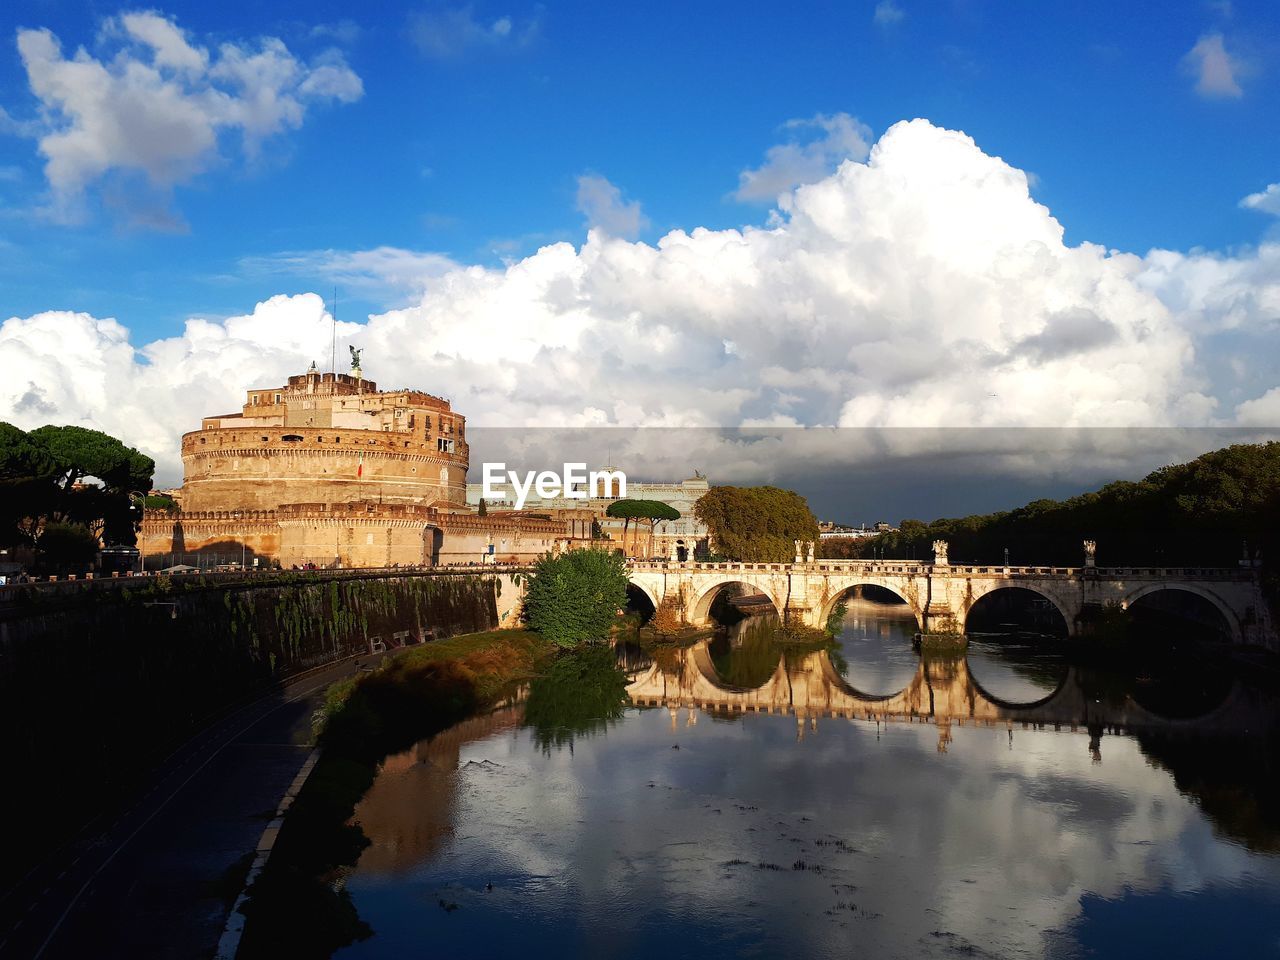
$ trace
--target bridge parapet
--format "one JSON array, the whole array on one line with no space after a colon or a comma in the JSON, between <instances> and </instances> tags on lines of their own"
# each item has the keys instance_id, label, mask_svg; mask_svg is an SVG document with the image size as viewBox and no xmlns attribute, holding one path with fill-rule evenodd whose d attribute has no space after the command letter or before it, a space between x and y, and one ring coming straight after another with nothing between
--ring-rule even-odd
<instances>
[{"instance_id":1,"label":"bridge parapet","mask_svg":"<svg viewBox=\"0 0 1280 960\"><path fill-rule=\"evenodd\" d=\"M1175 590L1200 596L1216 608L1234 641L1280 648L1255 567L1128 566L1118 567L959 564L945 565L909 560L831 560L772 563L701 563L658 560L628 562L630 581L646 593L656 606L669 596L681 602L691 623L703 625L716 592L730 583L741 583L768 596L779 613L820 628L842 597L860 586L878 586L896 594L909 605L922 632L964 630L970 611L987 593L1014 587L1032 591L1057 608L1072 635L1089 619L1089 610L1109 605L1124 607L1159 590Z\"/></svg>"}]
</instances>

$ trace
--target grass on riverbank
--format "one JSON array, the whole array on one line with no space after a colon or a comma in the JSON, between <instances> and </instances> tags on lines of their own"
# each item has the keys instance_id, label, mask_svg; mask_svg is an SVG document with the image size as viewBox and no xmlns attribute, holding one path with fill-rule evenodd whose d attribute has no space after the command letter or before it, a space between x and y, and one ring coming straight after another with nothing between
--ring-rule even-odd
<instances>
[{"instance_id":1,"label":"grass on riverbank","mask_svg":"<svg viewBox=\"0 0 1280 960\"><path fill-rule=\"evenodd\" d=\"M267 867L251 890L243 912L249 917L238 958L278 957L281 944L289 944L288 955L296 958L327 957L340 947L370 935L340 883L368 842L359 826L350 822L355 806L371 785L381 760L498 702L515 685L531 677L553 652L555 646L533 633L521 630L501 630L460 636L408 649L386 660L377 670L333 684L313 721L323 754L289 813Z\"/></svg>"}]
</instances>

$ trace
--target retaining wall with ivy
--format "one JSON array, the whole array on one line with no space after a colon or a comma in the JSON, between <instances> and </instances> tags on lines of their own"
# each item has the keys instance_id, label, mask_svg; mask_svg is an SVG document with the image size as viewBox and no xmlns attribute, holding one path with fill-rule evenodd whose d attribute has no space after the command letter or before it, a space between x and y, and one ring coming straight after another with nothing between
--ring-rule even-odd
<instances>
[{"instance_id":1,"label":"retaining wall with ivy","mask_svg":"<svg viewBox=\"0 0 1280 960\"><path fill-rule=\"evenodd\" d=\"M369 639L380 636L390 648L398 635L413 643L497 626L497 579L482 574L406 575L356 579L301 574L233 584L151 578L137 588L87 592L75 598L30 596L0 613L0 740L8 776L0 813L34 844L45 845L69 823L78 824L95 798L106 799L222 710L270 692L291 676L369 650ZM30 859L17 855L10 865Z\"/></svg>"}]
</instances>

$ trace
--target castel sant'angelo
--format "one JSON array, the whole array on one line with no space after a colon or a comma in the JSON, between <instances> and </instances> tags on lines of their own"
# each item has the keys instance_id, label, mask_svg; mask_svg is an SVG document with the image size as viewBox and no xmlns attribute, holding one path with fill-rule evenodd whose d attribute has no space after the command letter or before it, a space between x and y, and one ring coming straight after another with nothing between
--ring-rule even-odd
<instances>
[{"instance_id":1,"label":"castel sant'angelo","mask_svg":"<svg viewBox=\"0 0 1280 960\"><path fill-rule=\"evenodd\" d=\"M149 511L143 521L140 544L144 555L164 564L206 554L244 555L262 563L355 567L525 560L566 545L577 530L575 524L515 513L480 516L465 503L469 457L464 418L442 398L413 390L379 391L376 383L362 378L358 353L353 351L353 374L321 373L314 369L290 378L284 386L250 390L241 412L204 418L199 429L182 436L184 479L177 511Z\"/></svg>"}]
</instances>

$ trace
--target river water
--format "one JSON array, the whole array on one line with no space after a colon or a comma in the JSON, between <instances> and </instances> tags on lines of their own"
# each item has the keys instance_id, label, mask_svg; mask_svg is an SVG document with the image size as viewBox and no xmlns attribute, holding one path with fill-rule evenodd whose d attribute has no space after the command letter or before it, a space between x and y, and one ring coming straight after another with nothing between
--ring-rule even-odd
<instances>
[{"instance_id":1,"label":"river water","mask_svg":"<svg viewBox=\"0 0 1280 960\"><path fill-rule=\"evenodd\" d=\"M1212 668L1138 666L1111 673L1070 664L1051 644L1028 637L975 637L962 661L922 661L910 646L915 623L897 608L855 600L837 640L825 649L780 647L770 618L752 617L720 636L686 649L600 651L528 690L527 699L460 725L387 761L355 814L371 841L345 885L375 935L338 953L342 958L465 957L1124 957L1280 956L1280 823L1275 702Z\"/></svg>"}]
</instances>

